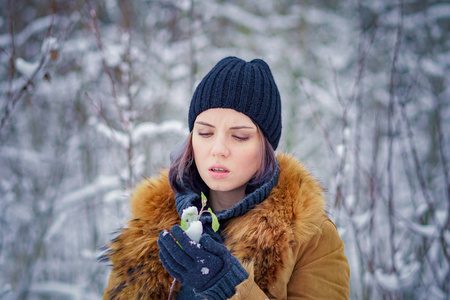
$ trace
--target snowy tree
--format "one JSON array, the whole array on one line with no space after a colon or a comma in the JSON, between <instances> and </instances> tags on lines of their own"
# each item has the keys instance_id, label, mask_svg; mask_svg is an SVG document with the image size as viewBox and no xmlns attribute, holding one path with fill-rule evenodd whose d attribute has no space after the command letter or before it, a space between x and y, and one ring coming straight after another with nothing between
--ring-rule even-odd
<instances>
[{"instance_id":1,"label":"snowy tree","mask_svg":"<svg viewBox=\"0 0 450 300\"><path fill-rule=\"evenodd\" d=\"M294 153L318 176L326 189L329 202L328 210L343 237L351 267L351 299L447 299L450 292L449 245L450 241L449 148L449 72L450 66L449 49L450 5L443 1L398 0L354 1L215 1L187 0L133 1L99 0L71 1L9 0L0 9L0 176L0 299L100 299L110 271L108 265L96 261L102 247L113 237L111 233L124 224L129 214L127 195L138 181L157 174L160 169L169 165L169 154L187 135L187 110L195 85L219 59L233 54L248 60L258 57L268 60L280 90L283 104L283 134L279 150Z\"/></svg>"}]
</instances>

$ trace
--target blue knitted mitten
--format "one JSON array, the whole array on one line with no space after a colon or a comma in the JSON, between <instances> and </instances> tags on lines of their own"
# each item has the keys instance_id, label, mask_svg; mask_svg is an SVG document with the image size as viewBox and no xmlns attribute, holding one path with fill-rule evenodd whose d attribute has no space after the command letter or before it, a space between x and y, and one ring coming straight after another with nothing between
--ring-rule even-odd
<instances>
[{"instance_id":1,"label":"blue knitted mitten","mask_svg":"<svg viewBox=\"0 0 450 300\"><path fill-rule=\"evenodd\" d=\"M159 257L166 270L184 286L188 286L193 288L196 294L211 299L226 299L232 297L235 292L235 287L247 278L248 274L237 259L229 251L226 247L215 241L207 234L203 234L198 244L190 239L179 225L174 225L169 233L166 229L159 234L158 245L160 249Z\"/></svg>"}]
</instances>

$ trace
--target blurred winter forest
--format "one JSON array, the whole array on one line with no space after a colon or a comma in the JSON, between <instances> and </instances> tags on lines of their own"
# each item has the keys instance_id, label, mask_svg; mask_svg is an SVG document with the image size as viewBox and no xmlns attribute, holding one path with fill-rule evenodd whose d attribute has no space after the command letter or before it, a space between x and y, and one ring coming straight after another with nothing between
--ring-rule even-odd
<instances>
[{"instance_id":1,"label":"blurred winter forest","mask_svg":"<svg viewBox=\"0 0 450 300\"><path fill-rule=\"evenodd\" d=\"M450 299L450 192L449 185L450 133L450 2L443 0L264 0L47 0L4 0L0 10L0 299L100 299L110 272L109 264L96 262L102 248L129 217L128 195L136 182L154 175L169 164L169 152L188 135L187 110L195 85L219 59L232 54L248 60L258 57L265 59L272 68L283 101L283 135L278 151L293 153L318 177L326 190L329 214L339 228L351 266L351 299Z\"/></svg>"}]
</instances>

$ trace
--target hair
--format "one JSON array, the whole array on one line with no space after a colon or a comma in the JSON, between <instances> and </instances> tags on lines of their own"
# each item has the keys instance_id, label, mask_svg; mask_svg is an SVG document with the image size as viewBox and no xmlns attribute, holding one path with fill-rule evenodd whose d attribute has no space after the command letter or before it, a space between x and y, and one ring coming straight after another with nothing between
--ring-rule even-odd
<instances>
[{"instance_id":1,"label":"hair","mask_svg":"<svg viewBox=\"0 0 450 300\"><path fill-rule=\"evenodd\" d=\"M177 193L185 193L187 189L199 194L202 192L206 193L209 189L202 179L197 169L194 159L194 155L192 143L192 137L193 133L191 132L188 138L170 155L171 159L171 164L168 176L169 183L172 189ZM253 177L249 181L246 188L246 194L251 193L272 178L277 168L277 163L275 153L272 146L268 140L256 124L258 130L257 131L262 141L260 150L262 155L261 156L260 167Z\"/></svg>"}]
</instances>

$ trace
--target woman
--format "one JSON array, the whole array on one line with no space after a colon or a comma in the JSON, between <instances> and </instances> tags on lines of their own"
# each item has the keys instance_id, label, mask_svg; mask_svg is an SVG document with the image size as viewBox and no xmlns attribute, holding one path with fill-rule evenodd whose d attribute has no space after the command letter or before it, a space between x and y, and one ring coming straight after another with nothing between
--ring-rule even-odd
<instances>
[{"instance_id":1,"label":"woman","mask_svg":"<svg viewBox=\"0 0 450 300\"><path fill-rule=\"evenodd\" d=\"M114 266L103 299L167 299L171 290L176 299L349 299L349 268L342 241L334 225L325 214L323 192L319 184L294 157L284 154L274 155L281 133L281 104L278 90L268 65L263 60L257 59L247 62L235 57L227 57L222 60L205 76L196 89L189 108L189 128L191 133L185 147L174 156L170 171L140 184L131 198L132 218L127 227L111 242L108 257ZM210 214L202 214L203 232L199 243L192 241L178 224L183 210L191 206L201 207L200 195L203 191L207 195L209 207L214 211L220 223L218 232L211 229L212 218Z\"/></svg>"}]
</instances>

